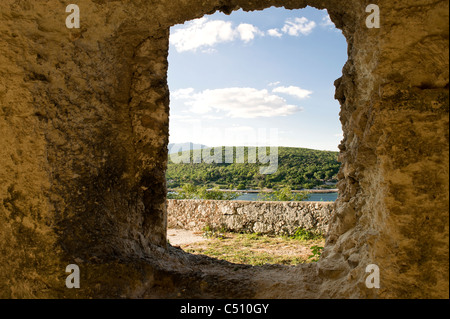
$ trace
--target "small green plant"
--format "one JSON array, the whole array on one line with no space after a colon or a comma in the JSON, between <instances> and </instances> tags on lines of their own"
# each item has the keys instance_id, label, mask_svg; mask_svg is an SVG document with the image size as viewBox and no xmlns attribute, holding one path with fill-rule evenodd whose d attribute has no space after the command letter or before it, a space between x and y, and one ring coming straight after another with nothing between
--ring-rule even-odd
<instances>
[{"instance_id":1,"label":"small green plant","mask_svg":"<svg viewBox=\"0 0 450 319\"><path fill-rule=\"evenodd\" d=\"M207 238L211 238L224 239L226 238L225 234L227 230L225 227L215 228L209 225L207 225L202 229L203 233L203 237Z\"/></svg>"},{"instance_id":2,"label":"small green plant","mask_svg":"<svg viewBox=\"0 0 450 319\"><path fill-rule=\"evenodd\" d=\"M239 197L239 193L235 192L227 192L221 191L218 187L208 190L206 186L202 187L201 187L197 190L197 194L199 198L199 199L212 200L233 200Z\"/></svg>"},{"instance_id":3,"label":"small green plant","mask_svg":"<svg viewBox=\"0 0 450 319\"><path fill-rule=\"evenodd\" d=\"M247 239L250 240L260 240L262 238L262 234L260 233L250 233L246 234Z\"/></svg>"},{"instance_id":4,"label":"small green plant","mask_svg":"<svg viewBox=\"0 0 450 319\"><path fill-rule=\"evenodd\" d=\"M302 201L307 199L310 195L310 193L305 191L297 193L294 193L290 187L284 187L282 188L274 191L270 193L260 193L258 196L258 200L263 201Z\"/></svg>"},{"instance_id":5,"label":"small green plant","mask_svg":"<svg viewBox=\"0 0 450 319\"><path fill-rule=\"evenodd\" d=\"M312 231L309 231L302 228L300 228L294 233L295 234L289 237L296 240L299 240L304 241L309 240L318 240L323 238L323 236L319 234Z\"/></svg>"},{"instance_id":6,"label":"small green plant","mask_svg":"<svg viewBox=\"0 0 450 319\"><path fill-rule=\"evenodd\" d=\"M316 245L311 247L312 253L313 254L309 256L308 259L311 259L312 262L318 262L320 257L322 253L322 251L324 247L318 246Z\"/></svg>"},{"instance_id":7,"label":"small green plant","mask_svg":"<svg viewBox=\"0 0 450 319\"><path fill-rule=\"evenodd\" d=\"M224 192L217 188L209 189L205 186L201 187L190 184L184 184L181 189L175 193L169 193L167 196L168 199L190 199L213 200L233 200L239 197L239 193L235 192Z\"/></svg>"}]
</instances>

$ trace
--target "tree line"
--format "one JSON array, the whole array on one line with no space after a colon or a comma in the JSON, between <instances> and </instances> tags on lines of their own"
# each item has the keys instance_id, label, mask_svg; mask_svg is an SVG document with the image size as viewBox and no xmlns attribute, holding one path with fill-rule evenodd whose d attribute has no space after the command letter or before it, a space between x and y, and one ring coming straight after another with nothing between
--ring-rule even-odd
<instances>
[{"instance_id":1,"label":"tree line","mask_svg":"<svg viewBox=\"0 0 450 319\"><path fill-rule=\"evenodd\" d=\"M200 160L194 158L198 152L188 151L178 154L191 157L190 163L174 163L169 159L168 167L166 173L167 184L168 188L179 188L186 184L210 188L243 190L248 189L279 189L286 187L295 190L319 188L334 188L337 181L337 176L340 166L338 159L338 152L323 151L300 148L278 147L278 168L275 174L262 175L259 170L262 165L258 160L254 163L248 163L248 148L244 148L244 163L236 163L236 159L231 163L225 163L225 157L221 163L194 163ZM203 151L211 151L210 148Z\"/></svg>"}]
</instances>

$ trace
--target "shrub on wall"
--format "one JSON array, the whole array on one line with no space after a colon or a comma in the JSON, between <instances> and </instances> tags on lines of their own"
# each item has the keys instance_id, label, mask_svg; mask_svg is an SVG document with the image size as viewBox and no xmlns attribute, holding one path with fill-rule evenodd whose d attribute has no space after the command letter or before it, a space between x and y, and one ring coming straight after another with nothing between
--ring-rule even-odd
<instances>
[{"instance_id":1,"label":"shrub on wall","mask_svg":"<svg viewBox=\"0 0 450 319\"><path fill-rule=\"evenodd\" d=\"M168 193L167 198L170 199L190 199L213 200L231 200L235 199L239 197L239 193L235 192L225 192L221 191L218 187L208 190L206 186L200 187L201 186L196 186L192 184L184 184L181 190L173 193Z\"/></svg>"},{"instance_id":2,"label":"shrub on wall","mask_svg":"<svg viewBox=\"0 0 450 319\"><path fill-rule=\"evenodd\" d=\"M305 191L297 193L293 193L291 188L289 187L285 187L270 193L260 193L258 196L258 200L261 201L302 201L308 199L310 194L309 192Z\"/></svg>"}]
</instances>

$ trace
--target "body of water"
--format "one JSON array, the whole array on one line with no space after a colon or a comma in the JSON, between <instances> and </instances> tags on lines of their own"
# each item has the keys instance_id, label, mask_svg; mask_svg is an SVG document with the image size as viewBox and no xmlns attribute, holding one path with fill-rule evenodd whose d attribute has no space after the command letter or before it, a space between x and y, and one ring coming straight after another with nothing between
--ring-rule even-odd
<instances>
[{"instance_id":1,"label":"body of water","mask_svg":"<svg viewBox=\"0 0 450 319\"><path fill-rule=\"evenodd\" d=\"M307 201L322 201L329 202L327 201L333 202L337 199L338 195L338 193L314 193L310 194L308 199L304 200ZM252 201L257 201L258 193L243 193L243 194L236 199L237 200Z\"/></svg>"}]
</instances>

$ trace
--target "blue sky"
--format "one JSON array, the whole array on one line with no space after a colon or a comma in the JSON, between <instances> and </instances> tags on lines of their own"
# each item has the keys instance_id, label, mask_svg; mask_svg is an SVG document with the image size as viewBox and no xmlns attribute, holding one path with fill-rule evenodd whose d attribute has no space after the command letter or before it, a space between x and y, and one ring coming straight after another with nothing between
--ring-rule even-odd
<instances>
[{"instance_id":1,"label":"blue sky","mask_svg":"<svg viewBox=\"0 0 450 319\"><path fill-rule=\"evenodd\" d=\"M342 130L339 118L339 104L334 98L335 89L333 82L342 75L342 69L347 59L347 43L341 32L334 27L326 11L308 7L300 10L290 10L275 8L252 12L237 11L228 16L221 13L206 16L171 28L168 81L171 94L170 129L170 143L194 142L212 146L240 146L244 145L261 146L285 146L337 151L342 137Z\"/></svg>"}]
</instances>

